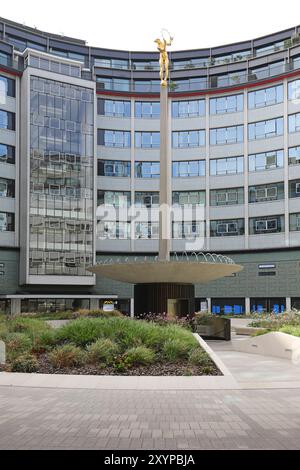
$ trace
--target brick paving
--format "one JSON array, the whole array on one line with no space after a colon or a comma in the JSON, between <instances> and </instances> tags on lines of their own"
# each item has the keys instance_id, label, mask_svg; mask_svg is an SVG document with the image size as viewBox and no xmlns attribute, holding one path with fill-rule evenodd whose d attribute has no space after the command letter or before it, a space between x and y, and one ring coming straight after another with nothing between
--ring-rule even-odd
<instances>
[{"instance_id":1,"label":"brick paving","mask_svg":"<svg viewBox=\"0 0 300 470\"><path fill-rule=\"evenodd\" d=\"M194 390L180 391L97 390L13 387L0 386L0 449L149 449L191 450L196 449L300 449L300 395L298 389L246 390Z\"/></svg>"}]
</instances>

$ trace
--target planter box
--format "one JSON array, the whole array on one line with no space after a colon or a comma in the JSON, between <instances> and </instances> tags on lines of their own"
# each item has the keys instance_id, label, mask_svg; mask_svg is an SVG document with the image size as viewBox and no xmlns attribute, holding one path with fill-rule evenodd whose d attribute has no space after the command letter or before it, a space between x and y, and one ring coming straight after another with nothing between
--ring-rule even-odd
<instances>
[{"instance_id":1,"label":"planter box","mask_svg":"<svg viewBox=\"0 0 300 470\"><path fill-rule=\"evenodd\" d=\"M231 323L230 319L226 318L213 317L208 320L206 318L205 323L201 324L195 324L194 328L194 332L199 334L202 337L209 339L217 339L229 341L231 338Z\"/></svg>"}]
</instances>

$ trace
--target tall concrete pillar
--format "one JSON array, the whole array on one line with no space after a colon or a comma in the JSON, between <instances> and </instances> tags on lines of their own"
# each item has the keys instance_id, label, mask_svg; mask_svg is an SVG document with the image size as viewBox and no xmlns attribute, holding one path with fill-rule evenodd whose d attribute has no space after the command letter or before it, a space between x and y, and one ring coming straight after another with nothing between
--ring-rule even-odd
<instances>
[{"instance_id":1,"label":"tall concrete pillar","mask_svg":"<svg viewBox=\"0 0 300 470\"><path fill-rule=\"evenodd\" d=\"M247 297L245 299L245 314L250 314L251 312L250 299L251 298Z\"/></svg>"},{"instance_id":2,"label":"tall concrete pillar","mask_svg":"<svg viewBox=\"0 0 300 470\"><path fill-rule=\"evenodd\" d=\"M207 310L210 314L211 312L211 298L207 298Z\"/></svg>"},{"instance_id":3,"label":"tall concrete pillar","mask_svg":"<svg viewBox=\"0 0 300 470\"><path fill-rule=\"evenodd\" d=\"M287 312L291 311L291 297L286 297L286 310Z\"/></svg>"},{"instance_id":4,"label":"tall concrete pillar","mask_svg":"<svg viewBox=\"0 0 300 470\"><path fill-rule=\"evenodd\" d=\"M95 310L99 309L99 299L91 298L90 301L90 310Z\"/></svg>"},{"instance_id":5,"label":"tall concrete pillar","mask_svg":"<svg viewBox=\"0 0 300 470\"><path fill-rule=\"evenodd\" d=\"M21 299L16 299L12 298L11 301L11 315L17 315L21 313Z\"/></svg>"},{"instance_id":6,"label":"tall concrete pillar","mask_svg":"<svg viewBox=\"0 0 300 470\"><path fill-rule=\"evenodd\" d=\"M134 298L131 298L130 301L130 317L133 318L134 318Z\"/></svg>"},{"instance_id":7,"label":"tall concrete pillar","mask_svg":"<svg viewBox=\"0 0 300 470\"><path fill-rule=\"evenodd\" d=\"M171 238L172 234L171 225L171 214L170 210L172 202L171 197L171 169L172 163L171 159L169 121L168 94L168 87L161 85L160 90L160 170L160 203L159 226L159 261L169 261L170 259Z\"/></svg>"}]
</instances>

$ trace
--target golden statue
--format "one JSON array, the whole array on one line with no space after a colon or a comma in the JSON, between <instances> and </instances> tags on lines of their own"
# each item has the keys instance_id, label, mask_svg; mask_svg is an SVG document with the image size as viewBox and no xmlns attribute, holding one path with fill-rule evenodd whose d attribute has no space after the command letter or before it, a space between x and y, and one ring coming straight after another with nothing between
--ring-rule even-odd
<instances>
[{"instance_id":1,"label":"golden statue","mask_svg":"<svg viewBox=\"0 0 300 470\"><path fill-rule=\"evenodd\" d=\"M161 85L166 87L167 85L167 81L169 73L169 62L167 50L166 51L167 46L171 46L173 39L174 38L169 35L169 39L165 39L163 36L163 39L157 39L153 42L157 43L157 48L160 53L160 71Z\"/></svg>"}]
</instances>

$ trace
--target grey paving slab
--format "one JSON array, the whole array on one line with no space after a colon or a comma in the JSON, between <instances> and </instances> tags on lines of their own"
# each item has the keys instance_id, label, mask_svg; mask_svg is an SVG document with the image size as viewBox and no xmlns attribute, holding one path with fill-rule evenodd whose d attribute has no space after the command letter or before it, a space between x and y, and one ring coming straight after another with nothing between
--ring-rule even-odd
<instances>
[{"instance_id":1,"label":"grey paving slab","mask_svg":"<svg viewBox=\"0 0 300 470\"><path fill-rule=\"evenodd\" d=\"M140 449L169 449L173 450L194 449L300 449L300 398L299 391L294 389L236 390L181 390L175 391L59 389L27 387L0 387L0 449Z\"/></svg>"},{"instance_id":2,"label":"grey paving slab","mask_svg":"<svg viewBox=\"0 0 300 470\"><path fill-rule=\"evenodd\" d=\"M300 388L300 364L293 364L292 361L285 359L241 352L234 349L233 345L235 341L243 340L239 336L233 335L232 340L227 342L223 341L207 341L209 346L225 365L239 385L243 388Z\"/></svg>"}]
</instances>

